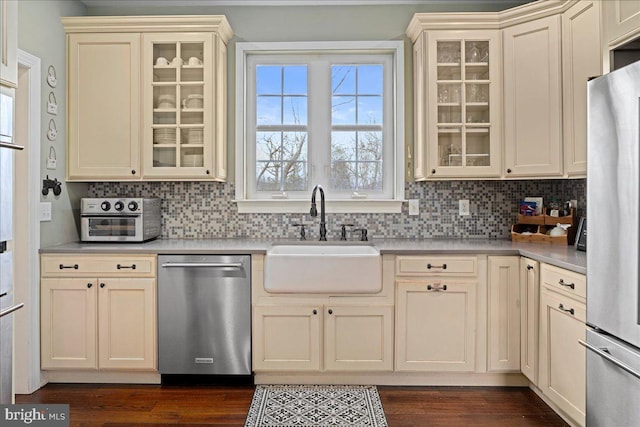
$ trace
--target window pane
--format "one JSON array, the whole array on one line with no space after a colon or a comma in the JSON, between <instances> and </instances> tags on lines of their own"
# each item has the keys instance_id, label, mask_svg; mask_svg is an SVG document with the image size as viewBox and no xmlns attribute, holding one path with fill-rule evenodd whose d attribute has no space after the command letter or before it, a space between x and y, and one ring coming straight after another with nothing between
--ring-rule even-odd
<instances>
[{"instance_id":1,"label":"window pane","mask_svg":"<svg viewBox=\"0 0 640 427\"><path fill-rule=\"evenodd\" d=\"M339 161L332 164L331 172L332 188L339 190L355 190L357 189L356 185L355 162Z\"/></svg>"},{"instance_id":2,"label":"window pane","mask_svg":"<svg viewBox=\"0 0 640 427\"><path fill-rule=\"evenodd\" d=\"M278 191L280 188L280 182L281 164L278 162L256 162L256 186L258 191Z\"/></svg>"},{"instance_id":3,"label":"window pane","mask_svg":"<svg viewBox=\"0 0 640 427\"><path fill-rule=\"evenodd\" d=\"M295 162L283 162L283 177L284 181L282 189L290 191L307 189L307 162Z\"/></svg>"},{"instance_id":4,"label":"window pane","mask_svg":"<svg viewBox=\"0 0 640 427\"><path fill-rule=\"evenodd\" d=\"M256 160L260 162L262 161L279 160L281 159L281 132L256 132Z\"/></svg>"},{"instance_id":5,"label":"window pane","mask_svg":"<svg viewBox=\"0 0 640 427\"><path fill-rule=\"evenodd\" d=\"M358 132L358 161L377 161L382 160L383 150L383 145L382 132L364 131Z\"/></svg>"},{"instance_id":6,"label":"window pane","mask_svg":"<svg viewBox=\"0 0 640 427\"><path fill-rule=\"evenodd\" d=\"M280 96L258 96L256 102L257 125L278 125L282 123L281 110L282 109Z\"/></svg>"},{"instance_id":7,"label":"window pane","mask_svg":"<svg viewBox=\"0 0 640 427\"><path fill-rule=\"evenodd\" d=\"M358 190L382 190L382 162L364 162L362 163L358 163L357 175L358 186Z\"/></svg>"},{"instance_id":8,"label":"window pane","mask_svg":"<svg viewBox=\"0 0 640 427\"><path fill-rule=\"evenodd\" d=\"M332 125L349 124L356 124L356 107L355 103L356 97L352 96L334 96L332 102Z\"/></svg>"},{"instance_id":9,"label":"window pane","mask_svg":"<svg viewBox=\"0 0 640 427\"><path fill-rule=\"evenodd\" d=\"M332 162L348 160L356 160L356 132L332 132L331 151L331 156Z\"/></svg>"},{"instance_id":10,"label":"window pane","mask_svg":"<svg viewBox=\"0 0 640 427\"><path fill-rule=\"evenodd\" d=\"M282 138L283 142L282 146L283 146L282 160L287 161L307 161L307 132L284 132Z\"/></svg>"},{"instance_id":11,"label":"window pane","mask_svg":"<svg viewBox=\"0 0 640 427\"><path fill-rule=\"evenodd\" d=\"M352 95L356 94L356 65L332 65L332 95L341 94L347 94Z\"/></svg>"},{"instance_id":12,"label":"window pane","mask_svg":"<svg viewBox=\"0 0 640 427\"><path fill-rule=\"evenodd\" d=\"M358 66L358 94L377 95L382 95L383 91L383 67L380 63L375 65L362 65Z\"/></svg>"},{"instance_id":13,"label":"window pane","mask_svg":"<svg viewBox=\"0 0 640 427\"><path fill-rule=\"evenodd\" d=\"M358 96L358 124L373 124L382 125L383 113L383 104L381 96Z\"/></svg>"},{"instance_id":14,"label":"window pane","mask_svg":"<svg viewBox=\"0 0 640 427\"><path fill-rule=\"evenodd\" d=\"M267 94L282 94L282 66L260 65L256 65L256 93L260 95Z\"/></svg>"},{"instance_id":15,"label":"window pane","mask_svg":"<svg viewBox=\"0 0 640 427\"><path fill-rule=\"evenodd\" d=\"M307 125L307 96L297 96L293 97L289 96L285 96L283 99L283 123L288 125L292 124L299 125Z\"/></svg>"},{"instance_id":16,"label":"window pane","mask_svg":"<svg viewBox=\"0 0 640 427\"><path fill-rule=\"evenodd\" d=\"M291 95L307 95L307 66L284 66L284 94Z\"/></svg>"}]
</instances>

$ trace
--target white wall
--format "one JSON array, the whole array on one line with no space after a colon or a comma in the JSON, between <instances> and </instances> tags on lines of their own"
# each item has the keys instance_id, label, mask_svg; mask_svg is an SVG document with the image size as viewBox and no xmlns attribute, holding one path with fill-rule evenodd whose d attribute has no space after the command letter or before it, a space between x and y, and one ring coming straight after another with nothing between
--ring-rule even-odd
<instances>
[{"instance_id":1,"label":"white wall","mask_svg":"<svg viewBox=\"0 0 640 427\"><path fill-rule=\"evenodd\" d=\"M66 130L65 117L66 101L65 97L66 89L65 73L66 53L65 34L60 20L61 16L76 16L86 14L86 8L79 0L19 0L18 5L18 47L23 50L41 59L42 80L41 85L43 102L41 116L41 177L45 178L48 173L50 178L56 178L60 181L64 181L65 173L65 156ZM52 222L41 222L41 245L46 246L78 240L79 198L84 196L87 190L87 184L69 184L63 183L61 196L54 196L51 191L48 196L41 196L41 201L52 201ZM47 114L45 101L52 90L58 102L58 114L54 116ZM57 170L46 170L46 159L52 145L57 153ZM56 88L51 88L46 81L47 71L50 64L55 67L58 82ZM55 120L58 135L55 142L51 142L45 137L51 117Z\"/></svg>"}]
</instances>

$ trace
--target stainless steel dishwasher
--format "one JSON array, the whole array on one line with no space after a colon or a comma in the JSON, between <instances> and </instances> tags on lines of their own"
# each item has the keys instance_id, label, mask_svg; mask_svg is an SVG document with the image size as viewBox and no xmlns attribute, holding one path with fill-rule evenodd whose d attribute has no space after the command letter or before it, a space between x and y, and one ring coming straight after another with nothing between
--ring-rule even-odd
<instances>
[{"instance_id":1,"label":"stainless steel dishwasher","mask_svg":"<svg viewBox=\"0 0 640 427\"><path fill-rule=\"evenodd\" d=\"M250 297L251 267L249 255L159 255L158 260L158 362L160 374L176 375L191 374L238 375L251 375L251 304Z\"/></svg>"}]
</instances>

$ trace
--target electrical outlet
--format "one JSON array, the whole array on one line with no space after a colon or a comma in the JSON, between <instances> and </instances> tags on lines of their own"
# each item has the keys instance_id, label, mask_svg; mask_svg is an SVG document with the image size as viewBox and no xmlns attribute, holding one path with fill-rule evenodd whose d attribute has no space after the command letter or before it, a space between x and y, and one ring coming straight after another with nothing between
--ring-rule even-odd
<instances>
[{"instance_id":1,"label":"electrical outlet","mask_svg":"<svg viewBox=\"0 0 640 427\"><path fill-rule=\"evenodd\" d=\"M459 200L459 215L462 216L469 216L470 214L470 204L469 200L461 200L463 199Z\"/></svg>"},{"instance_id":2,"label":"electrical outlet","mask_svg":"<svg viewBox=\"0 0 640 427\"><path fill-rule=\"evenodd\" d=\"M51 202L40 202L39 211L39 220L42 221L51 221L52 219L52 206Z\"/></svg>"},{"instance_id":3,"label":"electrical outlet","mask_svg":"<svg viewBox=\"0 0 640 427\"><path fill-rule=\"evenodd\" d=\"M409 208L409 215L414 216L419 215L419 199L410 199L408 200Z\"/></svg>"}]
</instances>

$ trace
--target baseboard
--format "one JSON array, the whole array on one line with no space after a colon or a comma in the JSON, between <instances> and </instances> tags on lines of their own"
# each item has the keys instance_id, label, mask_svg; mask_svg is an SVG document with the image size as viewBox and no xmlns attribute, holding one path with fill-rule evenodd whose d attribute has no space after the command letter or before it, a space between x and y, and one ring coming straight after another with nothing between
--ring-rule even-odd
<instances>
[{"instance_id":1,"label":"baseboard","mask_svg":"<svg viewBox=\"0 0 640 427\"><path fill-rule=\"evenodd\" d=\"M557 414L566 422L572 427L584 427L578 423L570 417L566 415L562 409L561 409L543 393L541 389L540 389L532 383L529 383L529 388L535 392L537 396L543 400L545 404L546 404Z\"/></svg>"},{"instance_id":2,"label":"baseboard","mask_svg":"<svg viewBox=\"0 0 640 427\"><path fill-rule=\"evenodd\" d=\"M368 372L364 373L320 373L316 374L308 373L274 372L267 373L256 373L254 378L255 384L342 384L365 385L416 386L529 386L528 380L521 373L443 373L439 372L427 373L401 373L397 372L381 373L374 373Z\"/></svg>"},{"instance_id":3,"label":"baseboard","mask_svg":"<svg viewBox=\"0 0 640 427\"><path fill-rule=\"evenodd\" d=\"M46 371L46 377L49 383L91 383L142 384L161 384L161 375L156 372L142 372L120 371L99 371L95 372L64 370L58 371Z\"/></svg>"}]
</instances>

